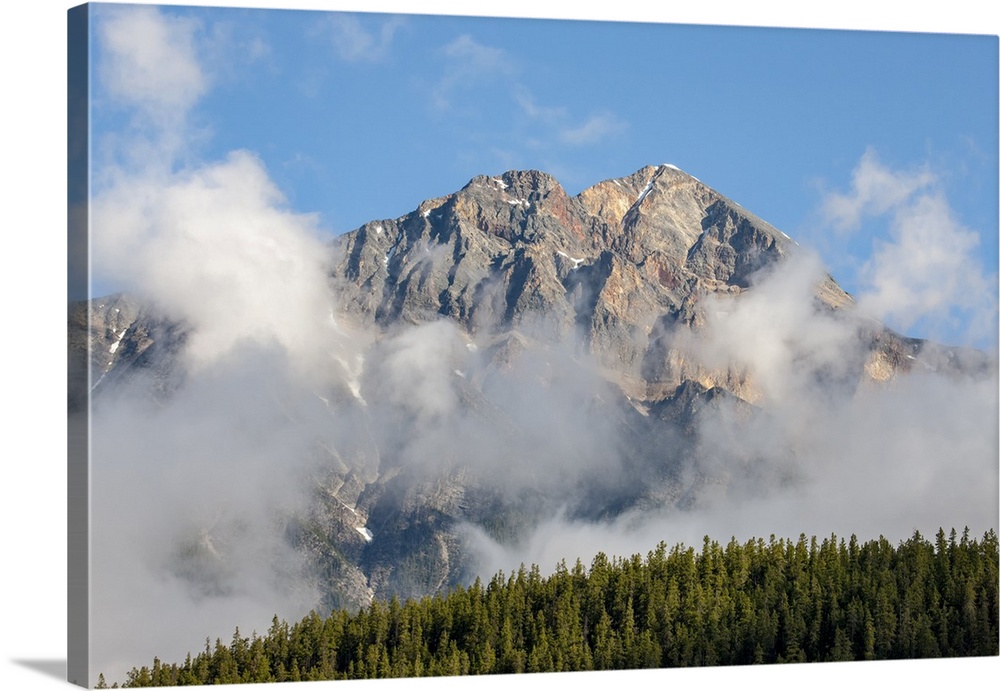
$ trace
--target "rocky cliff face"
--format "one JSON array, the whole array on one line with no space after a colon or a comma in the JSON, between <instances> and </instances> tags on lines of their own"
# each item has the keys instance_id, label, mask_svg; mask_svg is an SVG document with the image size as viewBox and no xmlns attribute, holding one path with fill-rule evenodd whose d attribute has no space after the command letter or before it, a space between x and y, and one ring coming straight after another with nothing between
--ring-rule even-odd
<instances>
[{"instance_id":1,"label":"rocky cliff face","mask_svg":"<svg viewBox=\"0 0 1000 691\"><path fill-rule=\"evenodd\" d=\"M325 404L323 441L314 445L309 507L288 520L287 539L309 555L325 606L354 606L391 593L407 596L436 592L467 579L473 565L463 537L470 525L501 543L517 541L538 521L556 512L591 521L664 506L685 506L705 483L725 482L728 473L760 474L770 461L752 450L722 471L704 458L707 420L732 420L738 427L765 413L769 390L750 362L709 352L704 337L724 314L751 300L759 281L797 252L788 236L681 170L666 165L646 167L627 177L603 181L572 197L547 173L524 170L474 178L459 192L423 202L401 218L372 221L331 243L331 284L343 321L366 331L368 347L343 379L314 394ZM898 377L916 367L985 368L984 359L906 338L854 314L852 298L823 274L804 287L805 318L821 315L855 345L818 360L806 337L780 341L800 374L842 395ZM115 296L75 306L70 312L70 349L88 361L93 396L140 372L151 373L155 396L167 396L184 381L177 358L185 343L185 327L158 318L130 298ZM775 447L767 452L786 461L795 450ZM87 396L77 387L70 397L78 406Z\"/></svg>"},{"instance_id":2,"label":"rocky cliff face","mask_svg":"<svg viewBox=\"0 0 1000 691\"><path fill-rule=\"evenodd\" d=\"M70 373L69 406L72 412L87 404L88 394L95 395L100 391L114 388L116 381L129 379L141 373L150 375L152 383L150 394L161 395L177 384L176 357L184 342L185 334L181 326L163 319L147 306L142 305L132 296L116 294L70 305L68 319Z\"/></svg>"}]
</instances>

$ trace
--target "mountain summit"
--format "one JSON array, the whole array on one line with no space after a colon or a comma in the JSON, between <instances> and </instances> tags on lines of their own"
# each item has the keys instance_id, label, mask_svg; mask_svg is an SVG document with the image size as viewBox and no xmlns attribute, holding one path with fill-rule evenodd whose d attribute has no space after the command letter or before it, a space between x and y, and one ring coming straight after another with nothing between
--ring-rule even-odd
<instances>
[{"instance_id":1,"label":"mountain summit","mask_svg":"<svg viewBox=\"0 0 1000 691\"><path fill-rule=\"evenodd\" d=\"M687 379L699 379L708 386L728 380L727 388L740 387L727 372L699 372L677 349L666 347L666 337L681 329L704 326L708 298L738 298L755 280L796 251L797 244L782 232L673 165L646 166L627 177L604 180L571 198L553 177L538 171L510 171L499 176L477 176L457 193L423 202L412 212L397 219L374 221L340 237L335 244L333 278L342 308L360 320L384 328L401 322L415 324L447 317L473 337L494 336L515 331L543 340L572 340L596 358L632 397L661 399ZM916 346L870 324L870 374L877 360L903 365ZM852 298L825 274L812 286L817 308L833 312L852 306Z\"/></svg>"}]
</instances>

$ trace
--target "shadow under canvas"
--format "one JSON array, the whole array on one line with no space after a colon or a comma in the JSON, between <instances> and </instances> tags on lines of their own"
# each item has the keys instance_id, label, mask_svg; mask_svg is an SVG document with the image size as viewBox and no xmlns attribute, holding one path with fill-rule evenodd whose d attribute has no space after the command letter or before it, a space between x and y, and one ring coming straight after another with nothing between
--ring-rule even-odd
<instances>
[{"instance_id":1,"label":"shadow under canvas","mask_svg":"<svg viewBox=\"0 0 1000 691\"><path fill-rule=\"evenodd\" d=\"M67 663L67 659L13 659L12 662L21 666L60 680L66 680Z\"/></svg>"}]
</instances>

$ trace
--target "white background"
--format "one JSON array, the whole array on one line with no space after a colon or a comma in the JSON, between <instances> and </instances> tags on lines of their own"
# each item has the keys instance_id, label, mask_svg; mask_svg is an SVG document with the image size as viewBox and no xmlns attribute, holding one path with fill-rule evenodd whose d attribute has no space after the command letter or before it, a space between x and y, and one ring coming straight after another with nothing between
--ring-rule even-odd
<instances>
[{"instance_id":1,"label":"white background","mask_svg":"<svg viewBox=\"0 0 1000 691\"><path fill-rule=\"evenodd\" d=\"M0 651L0 689L62 689L66 656L65 279L66 254L65 179L66 12L74 3L37 0L7 4L0 30L3 146L0 150L3 178L0 271L3 327L0 401L4 402L0 435L2 534L0 573L2 647ZM440 0L347 2L334 0L206 3L193 0L182 4L283 7L453 14L458 13L771 26L878 29L998 34L996 12L979 0L926 3L845 0L817 3L703 0L654 10L643 0L620 0L602 3L510 0L472 10L472 3ZM420 681L349 683L348 688L499 689L515 683L526 688L555 688L608 683L635 687L740 684L833 689L856 683L866 689L880 683L921 688L1000 678L1000 658L970 660L808 665L785 667L549 675ZM333 683L317 683L308 689L334 688Z\"/></svg>"}]
</instances>

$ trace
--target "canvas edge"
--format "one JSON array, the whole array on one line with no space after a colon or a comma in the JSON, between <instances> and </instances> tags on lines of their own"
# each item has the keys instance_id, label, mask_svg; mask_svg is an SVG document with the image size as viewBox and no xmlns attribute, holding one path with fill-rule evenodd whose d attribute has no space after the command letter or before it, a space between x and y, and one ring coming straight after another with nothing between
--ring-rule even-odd
<instances>
[{"instance_id":1,"label":"canvas edge","mask_svg":"<svg viewBox=\"0 0 1000 691\"><path fill-rule=\"evenodd\" d=\"M72 399L82 379L89 392L88 349L74 348L67 338L67 660L66 681L85 687L89 685L90 513L89 440L90 412L89 393L82 402ZM70 322L73 302L89 299L89 237L88 230L89 170L89 6L85 4L67 9L67 298L67 328ZM88 335L90 318L88 309Z\"/></svg>"}]
</instances>

